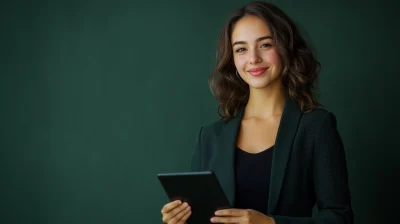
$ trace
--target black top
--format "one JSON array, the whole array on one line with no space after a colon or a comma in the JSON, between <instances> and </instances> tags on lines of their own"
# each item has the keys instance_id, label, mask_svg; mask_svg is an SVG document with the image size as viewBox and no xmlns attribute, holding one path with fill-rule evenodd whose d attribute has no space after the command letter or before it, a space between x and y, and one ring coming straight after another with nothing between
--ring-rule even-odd
<instances>
[{"instance_id":1,"label":"black top","mask_svg":"<svg viewBox=\"0 0 400 224\"><path fill-rule=\"evenodd\" d=\"M272 159L274 145L268 149L256 154L246 152L236 146L235 161L235 176L236 180L235 183L236 187L235 198L235 208L248 209L253 209L267 215L268 207L268 203L270 179Z\"/></svg>"}]
</instances>

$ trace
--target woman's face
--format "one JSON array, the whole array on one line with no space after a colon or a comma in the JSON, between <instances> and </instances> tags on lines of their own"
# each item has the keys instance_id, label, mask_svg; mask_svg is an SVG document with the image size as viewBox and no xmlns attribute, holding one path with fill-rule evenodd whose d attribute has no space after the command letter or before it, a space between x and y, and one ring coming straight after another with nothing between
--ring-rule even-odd
<instances>
[{"instance_id":1,"label":"woman's face","mask_svg":"<svg viewBox=\"0 0 400 224\"><path fill-rule=\"evenodd\" d=\"M233 28L231 39L233 53L234 63L239 74L244 81L248 84L250 88L264 88L273 84L273 83L277 83L281 84L280 77L282 66L281 59L273 40L272 39L272 35L266 22L258 17L254 16L246 16L237 21Z\"/></svg>"}]
</instances>

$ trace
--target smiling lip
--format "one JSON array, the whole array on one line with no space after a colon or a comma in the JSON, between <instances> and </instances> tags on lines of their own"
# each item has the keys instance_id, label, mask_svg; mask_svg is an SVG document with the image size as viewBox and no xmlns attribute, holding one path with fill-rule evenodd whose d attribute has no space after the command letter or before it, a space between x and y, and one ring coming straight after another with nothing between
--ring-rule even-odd
<instances>
[{"instance_id":1,"label":"smiling lip","mask_svg":"<svg viewBox=\"0 0 400 224\"><path fill-rule=\"evenodd\" d=\"M257 76L262 74L268 69L266 68L254 68L249 70L248 69L248 73L249 73L254 76Z\"/></svg>"}]
</instances>

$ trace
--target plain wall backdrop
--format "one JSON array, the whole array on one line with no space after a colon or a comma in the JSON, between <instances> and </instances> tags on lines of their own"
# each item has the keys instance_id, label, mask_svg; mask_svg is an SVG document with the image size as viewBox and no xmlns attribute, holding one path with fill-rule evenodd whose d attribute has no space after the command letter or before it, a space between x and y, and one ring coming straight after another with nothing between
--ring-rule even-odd
<instances>
[{"instance_id":1,"label":"plain wall backdrop","mask_svg":"<svg viewBox=\"0 0 400 224\"><path fill-rule=\"evenodd\" d=\"M52 224L161 223L161 207L167 202L167 198L155 175L160 172L188 171L190 158L197 133L201 127L218 119L217 104L208 87L208 77L215 64L215 50L222 26L234 9L249 2L245 0L149 1L108 0L44 1L17 0L0 2L0 223L9 224ZM317 56L322 65L320 76L320 101L337 116L339 130L344 142L348 162L349 178L356 223L398 223L396 216L400 185L397 181L400 169L399 160L399 73L397 68L399 49L399 4L394 1L279 1L274 1L308 33L307 38L318 52Z\"/></svg>"}]
</instances>

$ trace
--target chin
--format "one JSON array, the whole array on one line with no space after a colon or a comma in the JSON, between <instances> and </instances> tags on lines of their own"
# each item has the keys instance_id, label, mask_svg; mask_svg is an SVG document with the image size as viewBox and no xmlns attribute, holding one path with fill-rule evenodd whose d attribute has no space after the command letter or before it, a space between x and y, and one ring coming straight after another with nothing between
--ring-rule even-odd
<instances>
[{"instance_id":1,"label":"chin","mask_svg":"<svg viewBox=\"0 0 400 224\"><path fill-rule=\"evenodd\" d=\"M272 79L269 77L262 77L254 78L252 77L247 80L246 80L249 87L260 89L258 88L264 88L271 84L274 80L270 80Z\"/></svg>"},{"instance_id":2,"label":"chin","mask_svg":"<svg viewBox=\"0 0 400 224\"><path fill-rule=\"evenodd\" d=\"M250 88L258 89L262 89L272 85L276 85L281 80L277 77L275 78L270 77L266 77L258 80L250 79L249 79L247 83L248 84Z\"/></svg>"},{"instance_id":3,"label":"chin","mask_svg":"<svg viewBox=\"0 0 400 224\"><path fill-rule=\"evenodd\" d=\"M265 83L248 83L250 88L258 89L262 89L267 87L269 84L269 82Z\"/></svg>"}]
</instances>

